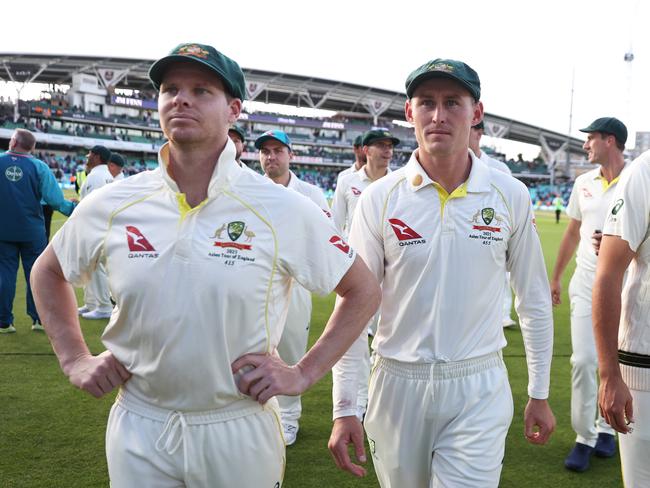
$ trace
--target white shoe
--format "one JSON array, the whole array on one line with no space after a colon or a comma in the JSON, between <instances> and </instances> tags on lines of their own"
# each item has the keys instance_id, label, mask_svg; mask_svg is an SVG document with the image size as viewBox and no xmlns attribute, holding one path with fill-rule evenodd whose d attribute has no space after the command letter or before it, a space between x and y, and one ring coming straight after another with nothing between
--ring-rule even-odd
<instances>
[{"instance_id":1,"label":"white shoe","mask_svg":"<svg viewBox=\"0 0 650 488\"><path fill-rule=\"evenodd\" d=\"M516 324L516 323L512 318L508 317L503 319L502 324L504 328L514 327Z\"/></svg>"},{"instance_id":2,"label":"white shoe","mask_svg":"<svg viewBox=\"0 0 650 488\"><path fill-rule=\"evenodd\" d=\"M297 421L287 421L282 423L283 431L283 435L286 447L295 443L297 438L297 434L299 429L299 425Z\"/></svg>"},{"instance_id":3,"label":"white shoe","mask_svg":"<svg viewBox=\"0 0 650 488\"><path fill-rule=\"evenodd\" d=\"M104 312L97 310L93 310L88 312L81 315L82 318L90 320L97 320L106 319L111 317L111 311Z\"/></svg>"},{"instance_id":4,"label":"white shoe","mask_svg":"<svg viewBox=\"0 0 650 488\"><path fill-rule=\"evenodd\" d=\"M78 308L78 315L82 315L91 311L91 310L88 306L84 304L83 306Z\"/></svg>"}]
</instances>

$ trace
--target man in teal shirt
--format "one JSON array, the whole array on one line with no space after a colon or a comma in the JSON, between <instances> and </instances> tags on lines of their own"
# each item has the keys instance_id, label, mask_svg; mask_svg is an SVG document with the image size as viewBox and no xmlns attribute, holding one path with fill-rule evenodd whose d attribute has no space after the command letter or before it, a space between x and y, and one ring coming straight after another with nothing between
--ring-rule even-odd
<instances>
[{"instance_id":1,"label":"man in teal shirt","mask_svg":"<svg viewBox=\"0 0 650 488\"><path fill-rule=\"evenodd\" d=\"M75 202L65 200L64 196L49 167L43 162L31 156L36 140L32 133L23 129L17 129L12 136L8 151L0 156L0 235L0 334L16 332L13 322L12 306L14 301L19 260L21 259L27 285L27 313L33 321L32 330L43 330L33 299L29 279L33 263L47 245L47 240L41 200L65 215L70 215L75 207Z\"/></svg>"}]
</instances>

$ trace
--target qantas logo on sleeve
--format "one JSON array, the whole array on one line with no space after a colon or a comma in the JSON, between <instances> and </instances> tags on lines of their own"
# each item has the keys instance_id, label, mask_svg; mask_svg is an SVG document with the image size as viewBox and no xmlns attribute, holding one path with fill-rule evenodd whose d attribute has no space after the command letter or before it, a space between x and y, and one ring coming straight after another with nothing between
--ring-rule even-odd
<instances>
[{"instance_id":1,"label":"qantas logo on sleeve","mask_svg":"<svg viewBox=\"0 0 650 488\"><path fill-rule=\"evenodd\" d=\"M329 242L333 244L335 247L339 249L344 253L351 257L353 252L352 251L350 247L340 236L336 235L333 235L329 240Z\"/></svg>"},{"instance_id":2,"label":"qantas logo on sleeve","mask_svg":"<svg viewBox=\"0 0 650 488\"><path fill-rule=\"evenodd\" d=\"M406 224L402 220L395 218L390 218L388 221L392 228L392 229L399 241L399 246L403 247L409 245L426 243L426 240L422 238L420 234Z\"/></svg>"},{"instance_id":3,"label":"qantas logo on sleeve","mask_svg":"<svg viewBox=\"0 0 650 488\"><path fill-rule=\"evenodd\" d=\"M139 229L133 226L127 226L125 227L128 246L130 252L128 257L131 258L154 257L158 257L158 253L156 253L155 249L149 242Z\"/></svg>"},{"instance_id":4,"label":"qantas logo on sleeve","mask_svg":"<svg viewBox=\"0 0 650 488\"><path fill-rule=\"evenodd\" d=\"M354 196L359 196L363 192L355 187L351 187L351 191Z\"/></svg>"}]
</instances>

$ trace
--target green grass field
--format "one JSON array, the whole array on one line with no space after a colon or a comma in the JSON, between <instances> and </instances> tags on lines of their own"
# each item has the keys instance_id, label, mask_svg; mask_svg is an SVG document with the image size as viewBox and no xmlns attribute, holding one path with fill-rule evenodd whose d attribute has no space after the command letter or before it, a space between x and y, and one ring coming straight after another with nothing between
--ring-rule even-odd
<instances>
[{"instance_id":1,"label":"green grass field","mask_svg":"<svg viewBox=\"0 0 650 488\"><path fill-rule=\"evenodd\" d=\"M98 400L73 388L60 371L46 336L30 330L31 322L24 311L25 287L21 276L14 306L17 333L0 337L0 472L0 488L79 488L108 486L104 447L105 423L114 395ZM573 445L575 437L570 425L570 355L569 310L566 291L573 268L572 263L565 275L563 305L555 309L555 340L550 402L557 419L557 429L547 446L530 446L523 437L523 410L526 400L527 374L521 336L519 329L505 330L509 345L504 351L515 402L515 416L507 438L506 453L500 486L511 488L622 487L619 458L604 460L593 457L591 470L582 474L571 473L562 466L564 458ZM368 477L360 480L338 471L330 457L326 446L331 426L331 378L329 374L303 397L303 414L298 441L287 450L286 487L378 487L369 461ZM557 226L550 214L538 214L537 220L549 273L553 263L566 221ZM310 340L314 341L321 332L333 306L333 297L315 298ZM99 339L105 322L82 321L82 327L92 352L99 353L104 349ZM64 222L59 214L55 214L54 230Z\"/></svg>"}]
</instances>

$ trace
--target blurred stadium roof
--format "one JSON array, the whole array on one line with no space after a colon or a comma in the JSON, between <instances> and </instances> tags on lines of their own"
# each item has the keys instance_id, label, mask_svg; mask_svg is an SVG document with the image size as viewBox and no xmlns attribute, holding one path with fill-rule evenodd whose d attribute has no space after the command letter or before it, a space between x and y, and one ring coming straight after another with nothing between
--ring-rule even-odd
<instances>
[{"instance_id":1,"label":"blurred stadium roof","mask_svg":"<svg viewBox=\"0 0 650 488\"><path fill-rule=\"evenodd\" d=\"M400 120L404 120L405 93L313 77L243 68L248 84L249 98L255 101L322 109L335 111L347 117L372 119L373 115L381 112L381 117ZM59 85L71 85L73 74L82 73L97 75L96 70L103 69L128 72L116 88L121 88L152 91L152 87L147 75L149 67L155 60L111 57L32 54L0 53L0 80ZM555 149L567 140L567 135L494 114L485 113L486 134L540 146L540 134L544 137L551 148ZM570 142L570 152L583 155L582 140L571 137Z\"/></svg>"}]
</instances>

